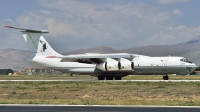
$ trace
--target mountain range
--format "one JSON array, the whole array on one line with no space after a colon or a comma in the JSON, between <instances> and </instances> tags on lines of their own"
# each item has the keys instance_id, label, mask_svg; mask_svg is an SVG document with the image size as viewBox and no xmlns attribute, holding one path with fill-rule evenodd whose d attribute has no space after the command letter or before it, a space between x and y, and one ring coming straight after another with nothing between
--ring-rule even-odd
<instances>
[{"instance_id":1,"label":"mountain range","mask_svg":"<svg viewBox=\"0 0 200 112\"><path fill-rule=\"evenodd\" d=\"M138 47L129 48L120 50L118 50L105 46L101 46L92 48L84 49L80 49L64 53L64 55L74 54L93 53L125 53L138 54L152 56L180 56L184 57L198 65L200 65L200 49L199 51L200 45L200 35L195 37L191 40L184 42L172 45L153 45ZM15 49L7 48L9 49L4 49L0 50L0 67L3 68L23 67L29 67L40 68L43 67L35 63L31 62L27 60L30 55L30 51Z\"/></svg>"}]
</instances>

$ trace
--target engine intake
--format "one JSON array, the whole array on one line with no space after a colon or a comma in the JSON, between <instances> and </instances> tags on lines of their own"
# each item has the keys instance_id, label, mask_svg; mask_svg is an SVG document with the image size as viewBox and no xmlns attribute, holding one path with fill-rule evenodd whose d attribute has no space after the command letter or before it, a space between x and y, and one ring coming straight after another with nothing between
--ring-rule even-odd
<instances>
[{"instance_id":1,"label":"engine intake","mask_svg":"<svg viewBox=\"0 0 200 112\"><path fill-rule=\"evenodd\" d=\"M111 61L109 62L104 62L96 65L96 68L103 71L120 71L118 70L123 71L131 71L132 70L133 72L134 68L134 62L130 61L119 61L121 62L115 61Z\"/></svg>"}]
</instances>

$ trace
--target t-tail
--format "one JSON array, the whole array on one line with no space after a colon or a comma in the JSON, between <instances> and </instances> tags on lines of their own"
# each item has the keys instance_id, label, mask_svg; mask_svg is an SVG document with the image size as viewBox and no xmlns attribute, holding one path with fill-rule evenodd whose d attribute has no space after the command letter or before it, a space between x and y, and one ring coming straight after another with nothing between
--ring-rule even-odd
<instances>
[{"instance_id":1,"label":"t-tail","mask_svg":"<svg viewBox=\"0 0 200 112\"><path fill-rule=\"evenodd\" d=\"M60 54L53 50L53 49L49 44L44 38L42 35L42 34L46 33L50 33L46 30L41 30L29 29L16 27L8 26L4 26L8 28L16 29L20 30L20 33L21 31L23 36L25 40L25 41L28 45L31 52L31 55L29 59L31 62L36 56L39 57L46 57L57 56L61 56L61 54Z\"/></svg>"}]
</instances>

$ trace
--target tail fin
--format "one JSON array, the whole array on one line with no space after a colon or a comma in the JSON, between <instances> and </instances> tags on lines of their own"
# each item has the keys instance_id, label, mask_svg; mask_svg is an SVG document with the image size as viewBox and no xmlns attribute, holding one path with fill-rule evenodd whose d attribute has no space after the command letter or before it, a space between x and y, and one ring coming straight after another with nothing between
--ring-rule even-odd
<instances>
[{"instance_id":1,"label":"tail fin","mask_svg":"<svg viewBox=\"0 0 200 112\"><path fill-rule=\"evenodd\" d=\"M21 28L9 26L5 26L5 27L10 28L21 30L19 31L22 32L24 38L29 47L31 52L32 52L32 55L43 56L60 56L60 54L53 50L51 46L49 44L44 38L42 35L44 33L50 33L46 30L37 30L31 29Z\"/></svg>"}]
</instances>

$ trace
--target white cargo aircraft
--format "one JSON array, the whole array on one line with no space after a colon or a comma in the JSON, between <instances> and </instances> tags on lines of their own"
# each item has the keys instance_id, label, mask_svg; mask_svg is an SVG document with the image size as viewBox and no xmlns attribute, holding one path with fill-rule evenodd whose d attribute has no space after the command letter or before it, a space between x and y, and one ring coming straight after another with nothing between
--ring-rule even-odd
<instances>
[{"instance_id":1,"label":"white cargo aircraft","mask_svg":"<svg viewBox=\"0 0 200 112\"><path fill-rule=\"evenodd\" d=\"M64 56L56 52L52 48L42 35L49 32L46 30L40 30L21 28L9 26L4 27L10 28L17 29L21 31L25 40L29 47L31 52L30 60L38 63L49 68L54 69L59 71L73 74L77 74L97 76L99 80L113 80L113 79L117 80L121 80L122 77L129 75L153 75L158 74L163 75L163 80L169 80L168 74L186 75L193 71L197 66L183 57L174 57L170 56L164 57L153 57L141 55L124 53L106 54L89 53L76 55L68 55Z\"/></svg>"}]
</instances>

